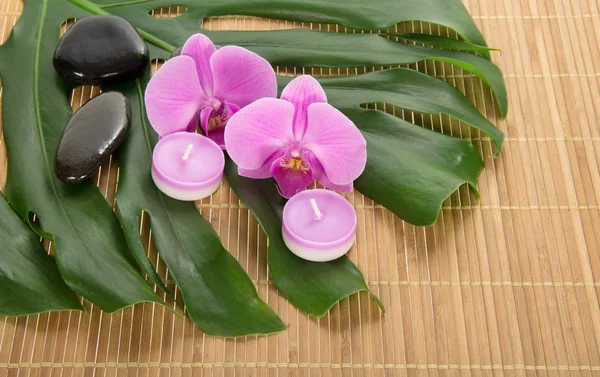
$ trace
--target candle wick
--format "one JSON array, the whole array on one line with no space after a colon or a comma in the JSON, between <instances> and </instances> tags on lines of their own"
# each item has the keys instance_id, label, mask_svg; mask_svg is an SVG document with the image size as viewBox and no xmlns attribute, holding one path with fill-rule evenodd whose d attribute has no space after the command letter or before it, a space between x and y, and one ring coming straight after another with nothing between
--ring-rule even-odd
<instances>
[{"instance_id":1,"label":"candle wick","mask_svg":"<svg viewBox=\"0 0 600 377\"><path fill-rule=\"evenodd\" d=\"M315 219L318 220L322 219L323 217L323 215L320 210L315 199L311 198L310 201L312 207L315 215Z\"/></svg>"},{"instance_id":2,"label":"candle wick","mask_svg":"<svg viewBox=\"0 0 600 377\"><path fill-rule=\"evenodd\" d=\"M193 148L193 144L189 144L187 148L184 153L183 157L182 158L183 161L187 161Z\"/></svg>"}]
</instances>

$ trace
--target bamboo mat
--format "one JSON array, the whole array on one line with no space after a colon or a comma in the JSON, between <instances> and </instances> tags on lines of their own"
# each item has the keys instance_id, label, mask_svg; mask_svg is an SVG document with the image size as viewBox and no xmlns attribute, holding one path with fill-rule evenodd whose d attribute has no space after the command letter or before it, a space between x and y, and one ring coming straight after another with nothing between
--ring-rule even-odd
<instances>
[{"instance_id":1,"label":"bamboo mat","mask_svg":"<svg viewBox=\"0 0 600 377\"><path fill-rule=\"evenodd\" d=\"M600 177L598 167L600 159L600 17L598 0L466 0L466 5L491 46L503 49L492 57L503 70L509 90L510 112L506 121L498 121L490 94L476 78L446 64L421 63L412 67L447 80L465 93L508 136L500 158L488 159L480 180L481 201L476 201L466 186L444 203L438 222L432 227L413 227L358 193L348 195L359 216L357 242L350 255L364 273L370 287L383 301L388 311L382 315L365 293L343 300L324 318L316 320L301 313L279 296L266 270L266 239L253 218L225 183L213 197L198 203L198 208L219 232L226 247L237 257L256 283L260 294L291 327L279 335L224 340L205 336L192 326L156 305L144 304L109 316L85 301L86 313L55 313L19 318L0 318L0 376L159 376L275 376L284 375L319 376L446 375L521 375L535 376L600 375ZM417 123L471 140L484 156L492 155L489 139L447 118L401 112L397 114ZM223 17L204 21L208 29L275 29L301 26L334 30L334 26L308 25L248 18ZM23 8L16 0L0 0L2 42ZM94 178L111 203L114 199L117 166L113 160ZM447 33L436 26L408 22L395 29ZM87 87L76 89L72 102L75 109L98 90ZM152 246L146 223L142 233L150 245L149 251L164 278L168 273ZM318 75L358 73L364 70L313 70ZM0 147L0 183L6 176L5 149ZM157 11L157 16L175 16L177 9ZM280 69L280 73L294 74L300 71Z\"/></svg>"}]
</instances>

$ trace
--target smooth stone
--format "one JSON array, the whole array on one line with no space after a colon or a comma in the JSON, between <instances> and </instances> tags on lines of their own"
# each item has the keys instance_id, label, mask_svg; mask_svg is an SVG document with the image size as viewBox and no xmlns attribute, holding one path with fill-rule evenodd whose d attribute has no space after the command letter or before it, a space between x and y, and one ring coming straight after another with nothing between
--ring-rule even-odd
<instances>
[{"instance_id":1,"label":"smooth stone","mask_svg":"<svg viewBox=\"0 0 600 377\"><path fill-rule=\"evenodd\" d=\"M149 51L147 46L134 28L124 19L114 16L90 16L76 22L62 37L55 51L53 62L55 70L62 76L83 84L98 85L114 84L141 76L149 65Z\"/></svg>"},{"instance_id":2,"label":"smooth stone","mask_svg":"<svg viewBox=\"0 0 600 377\"><path fill-rule=\"evenodd\" d=\"M55 173L60 180L66 183L78 183L90 177L116 150L126 138L130 128L131 118L131 107L128 99L119 92L105 92L91 99L78 110L71 118L63 132L55 156Z\"/></svg>"}]
</instances>

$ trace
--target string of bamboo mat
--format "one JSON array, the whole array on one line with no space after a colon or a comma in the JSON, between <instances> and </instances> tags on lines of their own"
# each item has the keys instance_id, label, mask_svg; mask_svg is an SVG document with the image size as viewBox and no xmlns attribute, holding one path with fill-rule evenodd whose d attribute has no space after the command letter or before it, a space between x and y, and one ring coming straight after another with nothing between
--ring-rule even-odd
<instances>
[{"instance_id":1,"label":"string of bamboo mat","mask_svg":"<svg viewBox=\"0 0 600 377\"><path fill-rule=\"evenodd\" d=\"M534 287L538 288L545 287L554 287L558 288L575 287L600 287L600 282L575 282L563 281L559 282L547 281L540 282L526 281L521 282L519 281L410 281L406 280L398 281L387 281L365 281L369 286L397 286L401 287L405 286L416 287L422 286L429 287L439 287L443 286L460 287ZM256 279L251 281L256 285L273 285L274 281L267 279ZM176 282L168 280L165 283L168 288L174 287Z\"/></svg>"},{"instance_id":2,"label":"string of bamboo mat","mask_svg":"<svg viewBox=\"0 0 600 377\"><path fill-rule=\"evenodd\" d=\"M459 206L455 207L451 206L442 206L440 210L448 210L452 211L463 210L528 210L526 211L535 210L596 210L600 208L598 205L580 205L576 206L560 205L541 205L519 206L485 205L473 205L471 206ZM202 203L197 205L196 207L214 209L248 209L243 203L235 204L218 204ZM371 205L359 205L354 205L354 209L377 209L386 210L384 206L375 204Z\"/></svg>"},{"instance_id":3,"label":"string of bamboo mat","mask_svg":"<svg viewBox=\"0 0 600 377\"><path fill-rule=\"evenodd\" d=\"M201 214L213 224L226 246L248 272L260 294L291 327L279 335L223 340L202 335L192 324L175 317L163 308L146 303L109 316L85 301L85 313L65 312L18 318L0 318L0 376L95 373L112 376L126 371L144 375L204 373L214 375L317 375L322 376L452 374L562 375L566 373L588 376L600 372L600 178L598 166L600 159L600 92L600 4L595 0L464 0L489 45L503 50L491 54L505 75L510 100L508 119L499 121L490 91L476 78L448 64L424 62L408 66L447 81L467 95L485 115L505 133L507 142L500 158L487 159L478 184L482 200L476 201L470 188L464 186L444 203L436 225L424 228L411 226L356 191L346 196L357 210L359 221L356 244L349 256L362 270L369 285L388 307L383 315L364 293L338 303L328 315L320 319L306 317L278 295L266 268L266 238L247 208L236 198L225 181L215 195L196 204ZM368 106L396 114L417 124L471 141L484 157L494 154L490 139L479 132L444 116L415 114L381 104ZM304 27L335 32L354 32L338 26L225 16L205 20L204 27L211 30L270 30ZM118 180L118 161L110 159L93 179L112 204ZM1 41L5 40L22 9L18 0L0 0ZM305 73L321 76L356 74L391 67L305 70L279 67L277 73L290 76ZM396 32L423 32L455 37L448 29L413 21L390 28ZM161 277L168 281L168 272L152 244L148 218L142 218L141 233ZM95 87L77 88L70 99L74 110L99 91ZM0 188L6 176L5 148L0 141ZM172 17L184 11L180 7L153 11L156 17Z\"/></svg>"},{"instance_id":4,"label":"string of bamboo mat","mask_svg":"<svg viewBox=\"0 0 600 377\"><path fill-rule=\"evenodd\" d=\"M215 363L165 363L157 362L139 363L135 362L127 363L106 362L102 363L57 363L44 362L40 363L22 363L0 364L0 368L14 369L21 368L106 368L126 369L133 368L178 368L183 369L206 368L210 369L217 368L239 368L292 369L385 369L408 370L468 370L539 371L600 371L600 366L579 365L581 366L556 365L501 365L497 364L489 365L431 364L359 364L343 363L339 364L331 363L277 363L255 362L246 363L242 362L230 363L219 362Z\"/></svg>"}]
</instances>

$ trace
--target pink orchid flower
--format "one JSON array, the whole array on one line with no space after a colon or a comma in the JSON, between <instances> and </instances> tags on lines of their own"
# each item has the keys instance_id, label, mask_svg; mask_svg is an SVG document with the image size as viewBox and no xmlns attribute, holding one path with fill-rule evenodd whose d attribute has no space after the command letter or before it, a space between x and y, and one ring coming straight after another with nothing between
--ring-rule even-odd
<instances>
[{"instance_id":1,"label":"pink orchid flower","mask_svg":"<svg viewBox=\"0 0 600 377\"><path fill-rule=\"evenodd\" d=\"M207 136L225 150L224 129L231 116L240 109L261 98L277 96L277 84L274 70L266 60L253 52L237 46L226 46L217 50L212 42L202 34L195 34L186 41L180 55L168 60L153 76L146 89L145 100L147 114L150 122L161 137L171 133L185 131L195 132L199 123Z\"/></svg>"},{"instance_id":2,"label":"pink orchid flower","mask_svg":"<svg viewBox=\"0 0 600 377\"><path fill-rule=\"evenodd\" d=\"M225 131L225 142L230 156L237 165L241 176L258 179L274 177L279 187L281 195L288 198L305 189L315 180L325 187L339 191L348 192L352 190L353 182L364 170L366 163L366 141L354 123L338 110L328 104L325 93L320 85L313 77L305 75L292 80L282 92L281 99L263 98L242 109L231 118Z\"/></svg>"}]
</instances>

